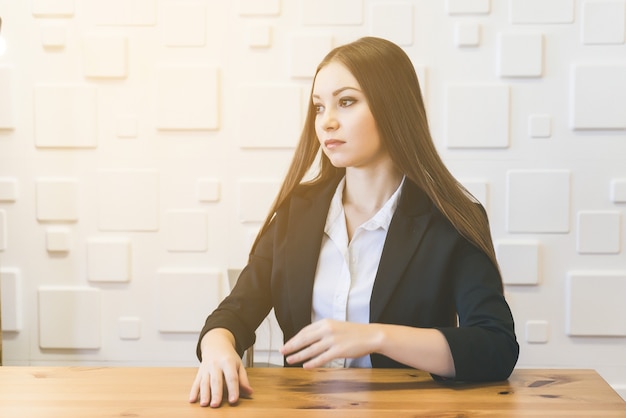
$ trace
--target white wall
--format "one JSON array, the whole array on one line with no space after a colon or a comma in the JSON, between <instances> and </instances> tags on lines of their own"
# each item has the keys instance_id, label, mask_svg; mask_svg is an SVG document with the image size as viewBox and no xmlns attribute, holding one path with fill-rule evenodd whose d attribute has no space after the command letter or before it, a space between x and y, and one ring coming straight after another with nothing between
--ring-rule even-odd
<instances>
[{"instance_id":1,"label":"white wall","mask_svg":"<svg viewBox=\"0 0 626 418\"><path fill-rule=\"evenodd\" d=\"M5 364L195 364L195 339L206 315L228 291L226 270L244 265L248 248L284 173L300 129L312 74L320 58L332 47L368 34L386 37L402 45L413 60L421 78L436 144L452 171L486 204L521 347L519 367L580 367L597 369L617 390L626 390L626 270L624 213L626 206L626 0L184 0L0 0L0 14L9 50L0 60L0 263ZM281 340L280 331L266 322L259 334L257 360L264 361Z\"/></svg>"}]
</instances>

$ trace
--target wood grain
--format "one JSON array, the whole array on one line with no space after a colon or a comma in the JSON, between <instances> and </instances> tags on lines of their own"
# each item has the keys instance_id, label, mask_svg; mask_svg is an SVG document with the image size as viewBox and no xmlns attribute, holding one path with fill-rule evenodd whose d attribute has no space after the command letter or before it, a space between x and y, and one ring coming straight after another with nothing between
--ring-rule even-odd
<instances>
[{"instance_id":1,"label":"wood grain","mask_svg":"<svg viewBox=\"0 0 626 418\"><path fill-rule=\"evenodd\" d=\"M415 370L399 369L328 369L254 368L247 370L255 392L250 399L242 399L236 406L224 405L218 409L210 409L187 403L188 391L196 372L195 368L136 368L40 367L1 367L0 372L0 418L26 417L31 418L52 417L75 418L108 417L258 417L265 418L288 417L418 417L626 417L626 402L593 370L516 370L507 382L476 384L442 383L433 381L429 375Z\"/></svg>"}]
</instances>

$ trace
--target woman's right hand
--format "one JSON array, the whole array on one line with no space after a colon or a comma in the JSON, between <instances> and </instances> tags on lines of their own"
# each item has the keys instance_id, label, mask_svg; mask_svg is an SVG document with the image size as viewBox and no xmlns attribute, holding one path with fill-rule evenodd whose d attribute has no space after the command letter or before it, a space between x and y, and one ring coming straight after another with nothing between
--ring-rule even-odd
<instances>
[{"instance_id":1,"label":"woman's right hand","mask_svg":"<svg viewBox=\"0 0 626 418\"><path fill-rule=\"evenodd\" d=\"M228 395L228 403L235 404L241 395L249 396L252 392L248 379L246 371L241 359L235 349L235 339L231 332L222 328L215 328L203 336L201 344L202 361L190 391L189 402L194 403L199 401L201 406L210 406L215 408L221 405L225 389Z\"/></svg>"}]
</instances>

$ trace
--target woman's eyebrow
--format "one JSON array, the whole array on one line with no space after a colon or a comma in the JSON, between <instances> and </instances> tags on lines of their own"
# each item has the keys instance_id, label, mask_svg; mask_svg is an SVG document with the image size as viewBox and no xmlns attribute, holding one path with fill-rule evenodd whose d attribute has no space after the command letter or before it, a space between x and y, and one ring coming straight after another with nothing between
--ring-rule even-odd
<instances>
[{"instance_id":1,"label":"woman's eyebrow","mask_svg":"<svg viewBox=\"0 0 626 418\"><path fill-rule=\"evenodd\" d=\"M332 95L335 96L346 90L351 90L360 91L358 88L346 86L347 87L342 87L332 92ZM320 96L316 94L313 94L312 97L315 98L320 98Z\"/></svg>"}]
</instances>

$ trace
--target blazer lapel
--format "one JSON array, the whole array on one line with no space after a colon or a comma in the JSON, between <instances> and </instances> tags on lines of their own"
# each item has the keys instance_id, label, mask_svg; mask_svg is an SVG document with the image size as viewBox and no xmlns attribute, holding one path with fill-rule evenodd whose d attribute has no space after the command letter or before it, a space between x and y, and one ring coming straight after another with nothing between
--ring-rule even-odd
<instances>
[{"instance_id":1,"label":"blazer lapel","mask_svg":"<svg viewBox=\"0 0 626 418\"><path fill-rule=\"evenodd\" d=\"M334 180L314 190L308 190L301 194L294 194L291 199L289 211L289 226L286 238L286 278L288 290L289 304L291 308L294 331L296 332L311 322L312 297L315 274L330 201L341 177Z\"/></svg>"},{"instance_id":2,"label":"blazer lapel","mask_svg":"<svg viewBox=\"0 0 626 418\"><path fill-rule=\"evenodd\" d=\"M423 191L413 183L406 179L398 207L391 221L384 246L375 280L370 302L370 322L377 322L387 304L405 269L421 241L432 215L431 209L432 204Z\"/></svg>"}]
</instances>

